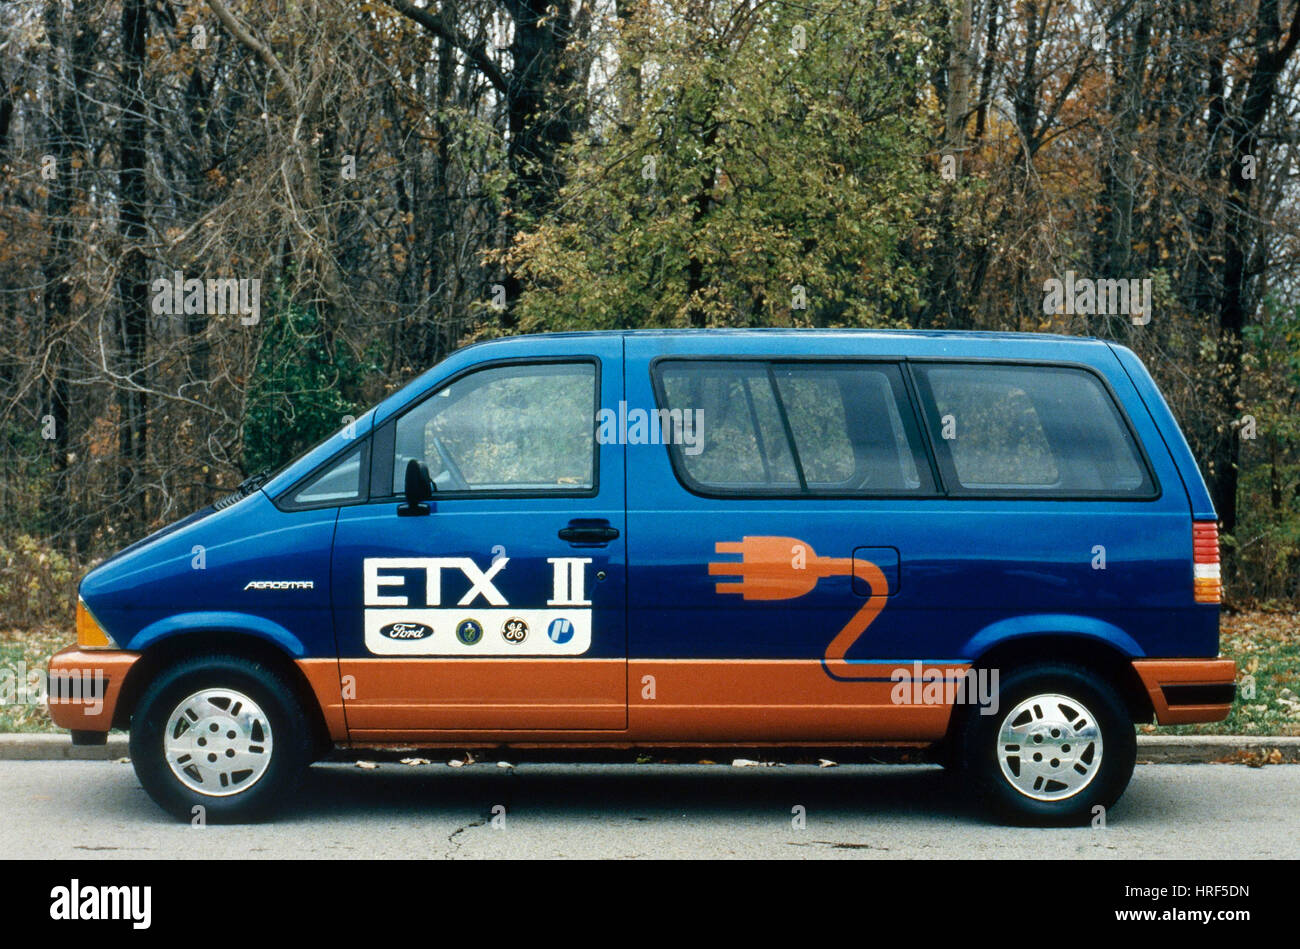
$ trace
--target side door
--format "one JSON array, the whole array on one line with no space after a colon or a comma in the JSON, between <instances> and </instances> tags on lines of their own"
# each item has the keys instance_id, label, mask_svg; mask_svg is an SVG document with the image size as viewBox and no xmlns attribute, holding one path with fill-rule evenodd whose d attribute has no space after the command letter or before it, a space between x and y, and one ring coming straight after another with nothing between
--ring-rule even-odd
<instances>
[{"instance_id":1,"label":"side door","mask_svg":"<svg viewBox=\"0 0 1300 949\"><path fill-rule=\"evenodd\" d=\"M943 710L893 705L891 672L915 656L932 656L929 631L908 621L927 596L912 571L928 549L924 509L940 498L918 419L911 405L903 360L657 354L647 341L627 339L628 404L648 404L668 411L668 423L692 420L693 439L666 439L669 448L629 448L630 726L667 740L814 742L864 739L876 732L901 740L943 730Z\"/></svg>"},{"instance_id":2,"label":"side door","mask_svg":"<svg viewBox=\"0 0 1300 949\"><path fill-rule=\"evenodd\" d=\"M356 740L452 739L459 733L624 729L626 725L625 530L623 447L596 443L596 420L602 407L615 409L622 397L621 338L586 338L575 355L477 363L431 389L428 395L377 427L373 437L370 503L341 510L333 550L333 608L348 729ZM425 513L402 512L405 469L412 458L427 464L436 492Z\"/></svg>"}]
</instances>

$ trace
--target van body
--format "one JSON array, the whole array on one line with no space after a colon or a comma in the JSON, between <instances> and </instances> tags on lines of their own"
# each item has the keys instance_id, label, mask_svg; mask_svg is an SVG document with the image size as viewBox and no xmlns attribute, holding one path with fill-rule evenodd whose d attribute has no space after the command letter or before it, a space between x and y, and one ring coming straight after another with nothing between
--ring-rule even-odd
<instances>
[{"instance_id":1,"label":"van body","mask_svg":"<svg viewBox=\"0 0 1300 949\"><path fill-rule=\"evenodd\" d=\"M1078 823L1119 798L1134 768L1134 722L1219 722L1234 701L1235 665L1218 657L1219 588L1216 514L1190 449L1149 374L1131 350L1101 340L1028 334L887 331L705 330L552 334L499 339L461 349L277 473L140 541L93 569L79 585L78 642L51 660L50 713L79 742L100 742L111 727L130 728L132 760L147 791L184 819L201 803L214 821L264 815L306 765L334 747L579 748L928 746L1010 820ZM95 702L67 684L94 682Z\"/></svg>"}]
</instances>

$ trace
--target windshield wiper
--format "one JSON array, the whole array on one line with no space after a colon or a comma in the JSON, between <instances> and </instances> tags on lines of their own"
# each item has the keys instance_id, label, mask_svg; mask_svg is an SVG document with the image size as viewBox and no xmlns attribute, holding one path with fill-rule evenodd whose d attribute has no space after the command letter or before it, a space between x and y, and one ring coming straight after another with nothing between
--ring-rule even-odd
<instances>
[{"instance_id":1,"label":"windshield wiper","mask_svg":"<svg viewBox=\"0 0 1300 949\"><path fill-rule=\"evenodd\" d=\"M266 468L241 482L236 489L236 495L242 498L249 495L259 488L270 479L272 472L272 468Z\"/></svg>"},{"instance_id":2,"label":"windshield wiper","mask_svg":"<svg viewBox=\"0 0 1300 949\"><path fill-rule=\"evenodd\" d=\"M273 470L268 468L243 480L233 492L217 500L213 505L216 510L222 510L250 495L268 481L273 474Z\"/></svg>"}]
</instances>

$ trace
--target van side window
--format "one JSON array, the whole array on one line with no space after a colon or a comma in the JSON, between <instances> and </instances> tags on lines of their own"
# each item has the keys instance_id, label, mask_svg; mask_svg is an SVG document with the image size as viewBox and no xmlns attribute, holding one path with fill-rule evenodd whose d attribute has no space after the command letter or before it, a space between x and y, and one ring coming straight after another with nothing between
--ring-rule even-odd
<instances>
[{"instance_id":1,"label":"van side window","mask_svg":"<svg viewBox=\"0 0 1300 949\"><path fill-rule=\"evenodd\" d=\"M853 449L849 439L845 408L836 381L825 371L810 372L783 368L776 375L780 395L785 407L806 480L809 485L838 483L850 478L854 469Z\"/></svg>"},{"instance_id":2,"label":"van side window","mask_svg":"<svg viewBox=\"0 0 1300 949\"><path fill-rule=\"evenodd\" d=\"M412 458L425 462L439 492L540 492L589 490L594 487L596 371L592 362L496 366L481 369L451 382L402 416L396 423L393 494L402 493L407 463Z\"/></svg>"},{"instance_id":3,"label":"van side window","mask_svg":"<svg viewBox=\"0 0 1300 949\"><path fill-rule=\"evenodd\" d=\"M934 490L899 369L891 364L805 363L774 366L774 376L810 493L908 493Z\"/></svg>"},{"instance_id":4,"label":"van side window","mask_svg":"<svg viewBox=\"0 0 1300 949\"><path fill-rule=\"evenodd\" d=\"M1056 497L1153 497L1156 489L1130 430L1109 392L1092 373L1077 368L988 364L916 364L914 368L927 405L928 423L950 493Z\"/></svg>"},{"instance_id":5,"label":"van side window","mask_svg":"<svg viewBox=\"0 0 1300 949\"><path fill-rule=\"evenodd\" d=\"M670 419L680 416L700 419L703 438L693 446L682 446L675 436L664 435L664 440L676 443L674 448L688 477L696 483L734 490L757 488L799 491L799 481L765 364L721 361L666 363L660 375Z\"/></svg>"},{"instance_id":6,"label":"van side window","mask_svg":"<svg viewBox=\"0 0 1300 949\"><path fill-rule=\"evenodd\" d=\"M707 492L846 495L933 492L933 484L921 445L921 438L897 365L878 363L774 363L734 360L670 360L656 367L663 409L674 415L698 410L703 436L695 445L672 444L671 453L676 470L687 487Z\"/></svg>"}]
</instances>

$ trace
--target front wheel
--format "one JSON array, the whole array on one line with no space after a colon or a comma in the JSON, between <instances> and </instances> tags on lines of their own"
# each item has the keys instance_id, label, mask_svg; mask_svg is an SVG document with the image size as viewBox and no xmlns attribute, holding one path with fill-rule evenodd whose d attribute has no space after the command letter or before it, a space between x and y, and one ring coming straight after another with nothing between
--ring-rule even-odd
<instances>
[{"instance_id":1,"label":"front wheel","mask_svg":"<svg viewBox=\"0 0 1300 949\"><path fill-rule=\"evenodd\" d=\"M311 758L311 728L291 685L280 673L259 662L231 655L193 658L163 671L144 692L131 721L130 754L138 779L155 802L178 818L216 823L251 821L265 816L290 792Z\"/></svg>"},{"instance_id":2,"label":"front wheel","mask_svg":"<svg viewBox=\"0 0 1300 949\"><path fill-rule=\"evenodd\" d=\"M1042 663L1011 671L1001 685L995 713L983 716L982 709L972 709L964 722L960 756L968 772L1000 817L1015 823L1051 826L1087 823L1119 799L1131 778L1136 758L1136 735L1127 708L1114 689L1093 672L1072 665Z\"/></svg>"}]
</instances>

